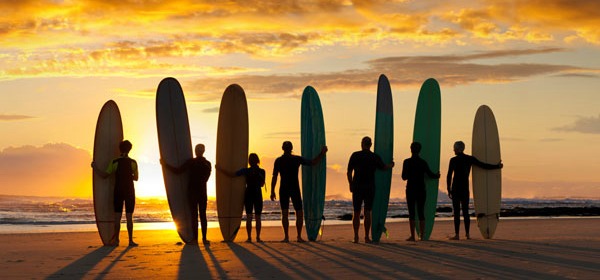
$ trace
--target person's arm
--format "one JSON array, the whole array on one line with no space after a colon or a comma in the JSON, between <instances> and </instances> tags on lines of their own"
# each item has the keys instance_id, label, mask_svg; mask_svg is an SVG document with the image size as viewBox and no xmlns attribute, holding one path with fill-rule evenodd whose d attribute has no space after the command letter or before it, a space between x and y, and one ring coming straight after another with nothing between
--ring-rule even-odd
<instances>
[{"instance_id":1,"label":"person's arm","mask_svg":"<svg viewBox=\"0 0 600 280\"><path fill-rule=\"evenodd\" d=\"M323 146L320 153L314 158L313 159L309 161L309 165L313 166L319 163L327 152L328 150L327 146Z\"/></svg>"},{"instance_id":2,"label":"person's arm","mask_svg":"<svg viewBox=\"0 0 600 280\"><path fill-rule=\"evenodd\" d=\"M404 160L403 165L401 176L404 181L408 180L407 164L407 160Z\"/></svg>"},{"instance_id":3,"label":"person's arm","mask_svg":"<svg viewBox=\"0 0 600 280\"><path fill-rule=\"evenodd\" d=\"M488 170L496 169L500 169L503 168L503 165L501 160L498 164L490 164L482 162L475 157L474 156L470 156L471 160L472 164L473 164L481 168Z\"/></svg>"},{"instance_id":4,"label":"person's arm","mask_svg":"<svg viewBox=\"0 0 600 280\"><path fill-rule=\"evenodd\" d=\"M132 163L133 179L134 181L138 181L139 175L137 162L134 160L132 160L131 165Z\"/></svg>"},{"instance_id":5,"label":"person's arm","mask_svg":"<svg viewBox=\"0 0 600 280\"><path fill-rule=\"evenodd\" d=\"M270 198L272 202L273 201L276 199L275 190L276 185L278 177L279 171L279 158L275 160L274 165L272 180L271 185L271 194Z\"/></svg>"},{"instance_id":6,"label":"person's arm","mask_svg":"<svg viewBox=\"0 0 600 280\"><path fill-rule=\"evenodd\" d=\"M215 169L218 171L231 178L239 176L240 175L237 175L241 170L237 172L231 172L222 168L217 164L216 166L215 164Z\"/></svg>"},{"instance_id":7,"label":"person's arm","mask_svg":"<svg viewBox=\"0 0 600 280\"><path fill-rule=\"evenodd\" d=\"M454 170L454 166L453 161L451 158L449 165L447 176L447 189L449 198L452 199L452 177Z\"/></svg>"},{"instance_id":8,"label":"person's arm","mask_svg":"<svg viewBox=\"0 0 600 280\"><path fill-rule=\"evenodd\" d=\"M104 178L108 178L110 175L111 174L104 171L99 168L98 168L96 163L92 161L91 166L94 172L100 176L100 177Z\"/></svg>"},{"instance_id":9,"label":"person's arm","mask_svg":"<svg viewBox=\"0 0 600 280\"><path fill-rule=\"evenodd\" d=\"M439 179L441 176L442 175L438 172L437 174L432 172L428 165L426 161L423 160L423 161L425 165L425 170L427 174L430 178L437 179Z\"/></svg>"},{"instance_id":10,"label":"person's arm","mask_svg":"<svg viewBox=\"0 0 600 280\"><path fill-rule=\"evenodd\" d=\"M165 161L161 158L160 160L160 164L165 167L170 171L177 174L183 173L187 168L191 159L188 160L184 162L181 166L177 167L171 165Z\"/></svg>"}]
</instances>

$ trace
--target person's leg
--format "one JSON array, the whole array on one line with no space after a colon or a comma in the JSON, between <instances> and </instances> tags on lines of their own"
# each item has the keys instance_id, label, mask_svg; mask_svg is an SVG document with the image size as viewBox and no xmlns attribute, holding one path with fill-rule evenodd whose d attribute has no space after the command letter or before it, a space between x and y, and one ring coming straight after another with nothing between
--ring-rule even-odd
<instances>
[{"instance_id":1,"label":"person's leg","mask_svg":"<svg viewBox=\"0 0 600 280\"><path fill-rule=\"evenodd\" d=\"M425 205L426 195L423 191L423 193L420 193L417 199L417 204L419 220L419 233L420 231L419 238L424 241L425 233Z\"/></svg>"},{"instance_id":2,"label":"person's leg","mask_svg":"<svg viewBox=\"0 0 600 280\"><path fill-rule=\"evenodd\" d=\"M113 245L118 246L120 241L119 234L120 236L120 228L121 222L122 212L115 212L114 221L114 229L115 235Z\"/></svg>"},{"instance_id":3,"label":"person's leg","mask_svg":"<svg viewBox=\"0 0 600 280\"><path fill-rule=\"evenodd\" d=\"M371 222L372 224L371 220L372 214L371 216L372 211L371 210L367 210L366 206L365 208L364 213L364 221L365 239L365 243L370 243L372 242L369 236L370 236Z\"/></svg>"},{"instance_id":4,"label":"person's leg","mask_svg":"<svg viewBox=\"0 0 600 280\"><path fill-rule=\"evenodd\" d=\"M453 214L454 225L455 235L449 239L453 240L457 240L459 239L460 219L460 208L461 206L459 198L453 196L452 200Z\"/></svg>"},{"instance_id":5,"label":"person's leg","mask_svg":"<svg viewBox=\"0 0 600 280\"><path fill-rule=\"evenodd\" d=\"M131 194L126 198L125 203L126 213L127 227L129 239L129 246L138 246L138 244L133 241L133 218L132 218L135 207L135 194Z\"/></svg>"},{"instance_id":6,"label":"person's leg","mask_svg":"<svg viewBox=\"0 0 600 280\"><path fill-rule=\"evenodd\" d=\"M199 202L199 198L195 196L191 193L188 198L191 214L190 219L191 217L192 233L192 240L190 240L189 244L197 244L198 242L198 217L202 212L200 208L201 208Z\"/></svg>"},{"instance_id":7,"label":"person's leg","mask_svg":"<svg viewBox=\"0 0 600 280\"><path fill-rule=\"evenodd\" d=\"M282 242L288 242L289 240L288 227L289 229L289 222L288 217L289 213L289 209L282 209L281 213L282 217L282 224L284 232L284 240L283 238Z\"/></svg>"},{"instance_id":8,"label":"person's leg","mask_svg":"<svg viewBox=\"0 0 600 280\"><path fill-rule=\"evenodd\" d=\"M461 201L462 206L463 218L466 236L466 239L470 239L470 233L469 235L470 225L469 206L469 194L467 194L465 198ZM457 235L458 237L458 232Z\"/></svg>"},{"instance_id":9,"label":"person's leg","mask_svg":"<svg viewBox=\"0 0 600 280\"><path fill-rule=\"evenodd\" d=\"M253 211L253 205L251 200L250 202L248 198L246 205L245 204L246 218L246 224L247 238L246 242L252 242L251 234L252 230L252 222L253 214L252 209Z\"/></svg>"},{"instance_id":10,"label":"person's leg","mask_svg":"<svg viewBox=\"0 0 600 280\"><path fill-rule=\"evenodd\" d=\"M133 241L133 221L132 217L133 213L126 213L127 227L129 239L129 246L138 246L138 244Z\"/></svg>"},{"instance_id":11,"label":"person's leg","mask_svg":"<svg viewBox=\"0 0 600 280\"><path fill-rule=\"evenodd\" d=\"M407 206L409 214L409 219L410 237L405 240L410 241L415 241L415 211L416 211L415 207L416 207L414 198L412 193L407 189L406 192L406 196Z\"/></svg>"},{"instance_id":12,"label":"person's leg","mask_svg":"<svg viewBox=\"0 0 600 280\"><path fill-rule=\"evenodd\" d=\"M303 210L301 209L297 210L296 211L296 222L297 236L297 240L298 242L302 242L306 241L302 238L303 220Z\"/></svg>"},{"instance_id":13,"label":"person's leg","mask_svg":"<svg viewBox=\"0 0 600 280\"><path fill-rule=\"evenodd\" d=\"M254 203L255 216L256 224L256 234L257 232L256 241L258 242L262 242L261 237L260 239L261 227L261 217L263 205L262 192L263 191L259 189L256 194L255 200Z\"/></svg>"},{"instance_id":14,"label":"person's leg","mask_svg":"<svg viewBox=\"0 0 600 280\"><path fill-rule=\"evenodd\" d=\"M354 243L358 243L359 237L360 219L360 215L361 211L362 201L359 194L358 195L358 190L354 190L352 194L353 208L353 213L352 222L354 233L354 237L353 241Z\"/></svg>"}]
</instances>

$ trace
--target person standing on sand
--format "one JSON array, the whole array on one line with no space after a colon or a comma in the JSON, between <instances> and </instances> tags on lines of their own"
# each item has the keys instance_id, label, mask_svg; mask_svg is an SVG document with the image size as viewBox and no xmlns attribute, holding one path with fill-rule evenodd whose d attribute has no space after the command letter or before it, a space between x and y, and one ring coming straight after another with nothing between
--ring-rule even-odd
<instances>
[{"instance_id":1,"label":"person standing on sand","mask_svg":"<svg viewBox=\"0 0 600 280\"><path fill-rule=\"evenodd\" d=\"M321 152L313 159L307 159L292 154L293 146L290 141L283 141L282 148L284 154L275 160L273 172L273 176L271 186L271 195L270 197L273 202L276 198L275 191L278 175L281 174L281 179L279 191L280 203L282 219L282 223L285 237L281 242L289 242L289 233L288 235L289 222L288 218L289 214L289 202L291 197L293 206L295 210L296 216L297 242L304 242L301 235L303 224L303 209L298 176L298 172L300 165L315 165L320 162L327 151L327 147L323 145Z\"/></svg>"},{"instance_id":2,"label":"person standing on sand","mask_svg":"<svg viewBox=\"0 0 600 280\"><path fill-rule=\"evenodd\" d=\"M419 221L420 237L422 241L425 226L425 217L424 212L426 196L425 174L431 178L436 179L440 179L440 173L434 174L430 169L426 161L419 156L422 147L419 142L413 142L410 147L412 156L403 162L402 179L407 181L406 190L407 207L409 212L409 223L411 236L406 241L415 241L415 210L417 210L419 215Z\"/></svg>"},{"instance_id":3,"label":"person standing on sand","mask_svg":"<svg viewBox=\"0 0 600 280\"><path fill-rule=\"evenodd\" d=\"M265 170L259 167L260 160L257 154L251 153L248 158L249 168L243 168L234 173L228 171L223 169L219 166L215 166L216 169L222 172L229 177L244 176L246 181L246 186L244 200L246 215L246 227L248 238L245 242L252 242L251 234L252 230L252 221L253 211L254 209L256 224L256 232L257 234L256 241L260 243L262 241L260 237L261 229L261 217L263 205L262 188L265 184L266 173Z\"/></svg>"},{"instance_id":4,"label":"person standing on sand","mask_svg":"<svg viewBox=\"0 0 600 280\"><path fill-rule=\"evenodd\" d=\"M471 166L474 165L488 170L501 168L504 166L501 162L497 164L489 164L481 162L476 158L470 155L464 154L465 145L461 140L454 143L453 148L456 156L450 159L450 161L447 176L447 185L448 195L452 200L454 221L455 235L449 239L452 240L459 240L460 218L460 209L462 208L463 217L466 235L466 239L470 239L469 231L470 227L470 219L468 210L470 194L469 189L469 175L471 170Z\"/></svg>"},{"instance_id":5,"label":"person standing on sand","mask_svg":"<svg viewBox=\"0 0 600 280\"><path fill-rule=\"evenodd\" d=\"M210 243L207 238L207 218L206 214L207 206L207 182L211 174L211 164L203 155L205 151L205 147L202 143L195 146L195 151L196 157L189 159L180 166L176 167L170 165L161 159L160 163L173 172L179 174L189 170L188 199L192 214L191 216L193 228L193 240L187 244L198 244L198 216L200 216L200 221L202 232L202 242L206 244Z\"/></svg>"},{"instance_id":6,"label":"person standing on sand","mask_svg":"<svg viewBox=\"0 0 600 280\"><path fill-rule=\"evenodd\" d=\"M347 171L347 177L352 198L354 211L353 216L354 243L358 243L359 239L360 217L361 209L364 201L364 215L365 243L372 243L369 237L371 225L371 215L375 191L375 169L386 169L393 168L394 162L388 164L384 164L380 156L370 151L372 144L371 138L366 136L361 139L361 151L357 151L352 154L349 160Z\"/></svg>"},{"instance_id":7,"label":"person standing on sand","mask_svg":"<svg viewBox=\"0 0 600 280\"><path fill-rule=\"evenodd\" d=\"M105 171L98 168L95 162L90 163L93 170L102 177L106 178L115 173L114 201L115 223L115 236L112 245L119 246L119 236L123 207L123 203L125 204L127 225L129 240L129 246L139 246L133 240L133 220L132 216L135 208L135 194L134 181L138 181L138 169L137 162L129 157L128 154L132 148L131 141L125 140L119 144L119 149L121 153L120 157L113 160L109 165Z\"/></svg>"}]
</instances>

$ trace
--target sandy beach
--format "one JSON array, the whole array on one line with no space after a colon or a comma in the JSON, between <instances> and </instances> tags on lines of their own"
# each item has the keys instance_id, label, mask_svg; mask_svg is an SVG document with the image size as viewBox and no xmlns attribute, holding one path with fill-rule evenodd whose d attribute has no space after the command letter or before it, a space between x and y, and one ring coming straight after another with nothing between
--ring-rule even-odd
<instances>
[{"instance_id":1,"label":"sandy beach","mask_svg":"<svg viewBox=\"0 0 600 280\"><path fill-rule=\"evenodd\" d=\"M0 269L3 279L174 279L206 279L211 278L234 279L244 278L345 279L389 279L412 278L441 279L597 279L600 275L600 218L550 218L546 219L520 219L502 220L493 240L483 240L473 221L471 229L472 240L449 241L447 237L454 233L451 221L436 221L431 241L407 242L408 226L405 222L389 223L390 237L377 244L351 243L352 230L350 225L326 226L322 240L316 242L296 243L281 243L282 231L280 227L265 227L262 236L266 243L245 243L246 233L243 227L234 243L222 243L218 229L209 229L210 245L182 246L176 232L171 230L140 230L135 232L135 239L140 247L103 247L96 232L62 233L1 234ZM122 232L121 239L126 240L126 232Z\"/></svg>"}]
</instances>

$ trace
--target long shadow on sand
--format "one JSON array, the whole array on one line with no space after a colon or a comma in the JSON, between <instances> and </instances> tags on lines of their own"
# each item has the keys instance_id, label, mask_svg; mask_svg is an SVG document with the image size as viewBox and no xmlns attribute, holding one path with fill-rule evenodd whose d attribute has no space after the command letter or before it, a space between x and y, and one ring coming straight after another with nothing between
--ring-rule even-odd
<instances>
[{"instance_id":1,"label":"long shadow on sand","mask_svg":"<svg viewBox=\"0 0 600 280\"><path fill-rule=\"evenodd\" d=\"M457 270L463 273L466 272L480 276L493 278L514 279L556 279L563 278L552 274L530 270L525 267L509 266L474 258L463 257L458 254L450 254L437 251L431 251L426 248L418 247L414 245L385 244L378 247L382 250L385 250L401 256L413 258L413 261L424 263L433 263L447 269ZM425 241L434 246L444 246L450 244L448 242ZM461 253L458 249L456 252Z\"/></svg>"},{"instance_id":2,"label":"long shadow on sand","mask_svg":"<svg viewBox=\"0 0 600 280\"><path fill-rule=\"evenodd\" d=\"M386 271L386 277L395 278L401 278L414 277L424 279L446 279L445 277L431 273L423 269L418 268L419 264L414 261L410 255L397 254L392 257L384 257L379 252L367 253L373 249L378 250L381 245L355 244L357 250L352 250L339 247L324 243L319 244L327 248L329 253L336 255L338 259L343 261L353 258L357 258L361 260L360 266L372 271L376 269L378 271ZM357 263L350 263L350 268L355 270L362 275L369 276L369 274L359 271ZM369 247L369 250L361 250L361 246ZM371 275L373 276L368 278L376 278L381 276ZM405 263L413 264L415 265L408 265Z\"/></svg>"},{"instance_id":3,"label":"long shadow on sand","mask_svg":"<svg viewBox=\"0 0 600 280\"><path fill-rule=\"evenodd\" d=\"M79 279L85 276L98 264L116 248L111 246L103 246L80 258L72 263L48 276L46 279L66 279Z\"/></svg>"},{"instance_id":4,"label":"long shadow on sand","mask_svg":"<svg viewBox=\"0 0 600 280\"><path fill-rule=\"evenodd\" d=\"M189 245L185 244L181 252L178 274L177 279L188 279L192 278L199 279L211 279L211 274L209 268L205 259L198 245Z\"/></svg>"},{"instance_id":5,"label":"long shadow on sand","mask_svg":"<svg viewBox=\"0 0 600 280\"><path fill-rule=\"evenodd\" d=\"M307 265L304 260L299 260L292 254L282 252L282 250L273 247L268 243L262 243L262 245L255 245L256 247L264 252L287 269L291 270L291 272L283 272L285 276L306 279L330 279L332 278L317 270L313 267ZM286 246L293 244L291 243L286 243Z\"/></svg>"},{"instance_id":6,"label":"long shadow on sand","mask_svg":"<svg viewBox=\"0 0 600 280\"><path fill-rule=\"evenodd\" d=\"M588 271L592 273L600 273L600 261L593 262L578 260L578 256L581 256L581 250L574 251L566 246L550 244L541 244L537 242L511 241L507 240L494 240L484 246L468 242L449 242L444 244L460 248L457 250L476 250L488 254L495 254L501 256L512 255L514 259L518 259L530 263L544 263L551 266L558 266L579 271ZM524 247L529 249L532 253L524 252L520 249L518 253L506 248L516 248L518 247L522 248ZM590 253L598 250L590 249ZM594 256L590 259L597 259Z\"/></svg>"},{"instance_id":7,"label":"long shadow on sand","mask_svg":"<svg viewBox=\"0 0 600 280\"><path fill-rule=\"evenodd\" d=\"M243 262L245 266L251 273L252 277L260 279L263 278L280 278L286 275L285 273L273 265L266 261L262 258L240 245L232 242L228 242L227 244L230 249L237 257L237 258Z\"/></svg>"}]
</instances>

